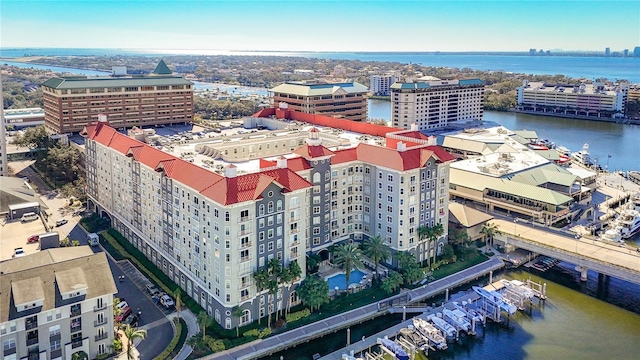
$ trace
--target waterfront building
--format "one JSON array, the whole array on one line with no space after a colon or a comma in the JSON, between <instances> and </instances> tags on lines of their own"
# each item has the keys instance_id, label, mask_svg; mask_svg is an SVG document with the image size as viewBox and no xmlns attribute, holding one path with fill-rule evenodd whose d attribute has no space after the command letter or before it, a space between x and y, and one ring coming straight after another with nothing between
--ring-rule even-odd
<instances>
[{"instance_id":1,"label":"waterfront building","mask_svg":"<svg viewBox=\"0 0 640 360\"><path fill-rule=\"evenodd\" d=\"M496 127L487 129L468 129L458 133L445 135L442 146L462 159L450 165L450 198L480 206L492 211L498 211L526 218L549 225L563 219L568 219L580 213L581 208L587 205L590 201L593 188L588 186L590 177L584 174L579 176L562 167L555 164L527 147L528 140L503 127Z\"/></svg>"},{"instance_id":2,"label":"waterfront building","mask_svg":"<svg viewBox=\"0 0 640 360\"><path fill-rule=\"evenodd\" d=\"M372 75L370 78L370 87L369 89L371 93L375 95L386 96L390 95L391 91L390 90L390 86L396 82L397 78L395 75L389 74L384 75Z\"/></svg>"},{"instance_id":3,"label":"waterfront building","mask_svg":"<svg viewBox=\"0 0 640 360\"><path fill-rule=\"evenodd\" d=\"M629 86L629 87L627 99L627 103L629 102L636 101L640 100L640 84L633 84Z\"/></svg>"},{"instance_id":4,"label":"waterfront building","mask_svg":"<svg viewBox=\"0 0 640 360\"><path fill-rule=\"evenodd\" d=\"M119 133L105 121L87 127L86 154L88 207L111 220L114 227L204 308L220 324L226 328L245 324L299 301L294 286L282 288L275 299L257 287L252 275L275 257L285 267L296 261L303 271L298 283L306 277L306 254L319 254L324 260L329 258L329 248L338 243L380 235L394 251L412 251L419 262L440 252L447 240L444 235L434 244L418 237L418 227L440 224L447 230L449 165L455 158L435 144L435 138L425 136L418 132L303 113L284 108L264 109L253 117L244 119L245 128L262 126L273 130L249 135L222 134L196 144L177 144L166 152ZM230 315L235 305L243 309L243 316L238 319Z\"/></svg>"},{"instance_id":5,"label":"waterfront building","mask_svg":"<svg viewBox=\"0 0 640 360\"><path fill-rule=\"evenodd\" d=\"M2 262L0 277L0 340L3 344L3 359L71 359L75 353L90 359L110 353L114 338L113 297L117 290L105 253L94 253L87 245L78 247L54 248Z\"/></svg>"},{"instance_id":6,"label":"waterfront building","mask_svg":"<svg viewBox=\"0 0 640 360\"><path fill-rule=\"evenodd\" d=\"M568 115L602 117L611 118L623 117L628 95L629 84L625 82L618 83L612 86L607 86L602 82L570 84L552 84L541 82L531 82L524 80L522 86L517 88L517 110L528 112L538 112L550 115Z\"/></svg>"},{"instance_id":7,"label":"waterfront building","mask_svg":"<svg viewBox=\"0 0 640 360\"><path fill-rule=\"evenodd\" d=\"M451 80L441 80L430 76L423 79L418 79L414 82L397 82L391 86L392 98L392 126L400 128L408 129L415 123L420 131L445 127L450 123L470 120L477 121L482 120L483 112L484 84L481 79Z\"/></svg>"},{"instance_id":8,"label":"waterfront building","mask_svg":"<svg viewBox=\"0 0 640 360\"><path fill-rule=\"evenodd\" d=\"M366 121L367 117L367 101L366 96L368 92L367 87L356 82L340 83L326 83L315 81L306 81L304 82L287 82L279 85L269 90L272 96L274 106L279 106L280 103L286 103L290 109L301 112L334 117L355 121Z\"/></svg>"},{"instance_id":9,"label":"waterfront building","mask_svg":"<svg viewBox=\"0 0 640 360\"><path fill-rule=\"evenodd\" d=\"M5 126L10 126L16 128L44 125L44 118L45 114L43 108L24 108L22 109L10 109L4 110L4 122Z\"/></svg>"},{"instance_id":10,"label":"waterfront building","mask_svg":"<svg viewBox=\"0 0 640 360\"><path fill-rule=\"evenodd\" d=\"M49 133L68 133L81 131L85 125L96 122L99 113L108 115L113 126L120 128L191 122L193 118L193 83L173 74L162 60L150 75L107 77L57 77L49 79L42 84L46 128Z\"/></svg>"}]
</instances>

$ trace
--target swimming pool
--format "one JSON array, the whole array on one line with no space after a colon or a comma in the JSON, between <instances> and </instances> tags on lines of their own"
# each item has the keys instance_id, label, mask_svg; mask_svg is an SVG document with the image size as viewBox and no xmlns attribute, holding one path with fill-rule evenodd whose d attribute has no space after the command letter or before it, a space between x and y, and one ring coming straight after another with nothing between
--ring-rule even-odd
<instances>
[{"instance_id":1,"label":"swimming pool","mask_svg":"<svg viewBox=\"0 0 640 360\"><path fill-rule=\"evenodd\" d=\"M346 290L346 278L344 273L340 273L332 276L326 279L328 283L329 290L334 290L337 286L341 290ZM365 275L365 273L359 270L352 270L350 277L350 284L358 284L362 279Z\"/></svg>"}]
</instances>

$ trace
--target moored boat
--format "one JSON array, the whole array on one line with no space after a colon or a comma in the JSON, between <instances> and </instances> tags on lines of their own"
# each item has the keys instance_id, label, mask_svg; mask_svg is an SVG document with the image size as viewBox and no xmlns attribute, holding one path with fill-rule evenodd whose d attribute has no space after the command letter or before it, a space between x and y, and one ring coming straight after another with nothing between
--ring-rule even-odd
<instances>
[{"instance_id":1,"label":"moored boat","mask_svg":"<svg viewBox=\"0 0 640 360\"><path fill-rule=\"evenodd\" d=\"M413 318L413 323L414 327L419 333L430 341L436 348L440 350L444 350L448 348L445 337L443 336L442 332L429 322L424 319L415 317L417 318Z\"/></svg>"},{"instance_id":2,"label":"moored boat","mask_svg":"<svg viewBox=\"0 0 640 360\"><path fill-rule=\"evenodd\" d=\"M457 309L453 310L443 309L443 313L444 317L457 327L466 332L469 332L471 329L471 323L467 319L465 314L461 311Z\"/></svg>"},{"instance_id":3,"label":"moored boat","mask_svg":"<svg viewBox=\"0 0 640 360\"><path fill-rule=\"evenodd\" d=\"M575 152L571 154L571 159L575 162L583 166L590 167L594 165L594 163L588 151L589 147L589 143L585 143L583 146L582 150Z\"/></svg>"},{"instance_id":4,"label":"moored boat","mask_svg":"<svg viewBox=\"0 0 640 360\"><path fill-rule=\"evenodd\" d=\"M447 338L452 338L456 336L457 332L455 328L440 317L439 317L435 315L429 315L428 320L432 322L436 328L440 330L445 334Z\"/></svg>"}]
</instances>

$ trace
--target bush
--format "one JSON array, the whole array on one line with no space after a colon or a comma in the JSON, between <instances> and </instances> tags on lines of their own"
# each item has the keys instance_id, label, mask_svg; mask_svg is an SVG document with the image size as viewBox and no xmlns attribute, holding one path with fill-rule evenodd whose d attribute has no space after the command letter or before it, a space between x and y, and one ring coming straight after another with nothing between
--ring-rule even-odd
<instances>
[{"instance_id":1,"label":"bush","mask_svg":"<svg viewBox=\"0 0 640 360\"><path fill-rule=\"evenodd\" d=\"M265 328L259 332L258 337L261 339L266 337L270 335L271 335L272 331L271 328Z\"/></svg>"},{"instance_id":2,"label":"bush","mask_svg":"<svg viewBox=\"0 0 640 360\"><path fill-rule=\"evenodd\" d=\"M174 336L169 344L165 350L153 359L158 360L172 359L173 358L172 354L176 348L182 336L181 337L184 328L185 336L186 339L186 333L187 331L186 324L183 319L174 318L173 320L175 324L175 330Z\"/></svg>"},{"instance_id":3,"label":"bush","mask_svg":"<svg viewBox=\"0 0 640 360\"><path fill-rule=\"evenodd\" d=\"M101 354L97 355L95 359L98 360L103 360L109 357L110 355L107 353L103 353L105 354Z\"/></svg>"},{"instance_id":4,"label":"bush","mask_svg":"<svg viewBox=\"0 0 640 360\"><path fill-rule=\"evenodd\" d=\"M259 330L257 329L252 329L248 331L247 331L242 334L245 337L255 337L257 338L259 334Z\"/></svg>"},{"instance_id":5,"label":"bush","mask_svg":"<svg viewBox=\"0 0 640 360\"><path fill-rule=\"evenodd\" d=\"M309 316L311 313L309 309L304 309L304 310L288 314L285 318L287 323L295 322L296 321L302 318Z\"/></svg>"},{"instance_id":6,"label":"bush","mask_svg":"<svg viewBox=\"0 0 640 360\"><path fill-rule=\"evenodd\" d=\"M207 336L203 339L207 345L214 353L217 352L224 351L226 348L224 341L219 339L215 339L211 337Z\"/></svg>"}]
</instances>

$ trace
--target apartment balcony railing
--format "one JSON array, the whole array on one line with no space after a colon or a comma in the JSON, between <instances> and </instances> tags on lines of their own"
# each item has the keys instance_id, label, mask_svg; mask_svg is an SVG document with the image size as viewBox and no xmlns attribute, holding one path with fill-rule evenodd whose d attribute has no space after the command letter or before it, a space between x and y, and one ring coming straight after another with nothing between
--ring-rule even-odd
<instances>
[{"instance_id":1,"label":"apartment balcony railing","mask_svg":"<svg viewBox=\"0 0 640 360\"><path fill-rule=\"evenodd\" d=\"M240 223L250 221L254 219L250 216L243 216L245 217L241 217L238 219L238 223Z\"/></svg>"},{"instance_id":2,"label":"apartment balcony railing","mask_svg":"<svg viewBox=\"0 0 640 360\"><path fill-rule=\"evenodd\" d=\"M27 338L26 342L26 346L29 346L34 345L38 343L38 338L37 336L32 338Z\"/></svg>"},{"instance_id":3,"label":"apartment balcony railing","mask_svg":"<svg viewBox=\"0 0 640 360\"><path fill-rule=\"evenodd\" d=\"M107 307L106 303L101 304L103 305L98 306L94 306L93 310L95 311L93 312L102 311L100 310L105 310Z\"/></svg>"},{"instance_id":4,"label":"apartment balcony railing","mask_svg":"<svg viewBox=\"0 0 640 360\"><path fill-rule=\"evenodd\" d=\"M238 249L242 249L247 248L252 246L252 243L250 242L243 242L245 243L241 243L238 245Z\"/></svg>"},{"instance_id":5,"label":"apartment balcony railing","mask_svg":"<svg viewBox=\"0 0 640 360\"><path fill-rule=\"evenodd\" d=\"M104 318L96 320L94 322L94 327L95 327L106 324L107 322L107 321L106 317L102 317Z\"/></svg>"},{"instance_id":6,"label":"apartment balcony railing","mask_svg":"<svg viewBox=\"0 0 640 360\"><path fill-rule=\"evenodd\" d=\"M96 342L107 338L108 337L108 333L104 332L104 333L96 335L95 334L95 338L94 338Z\"/></svg>"}]
</instances>

